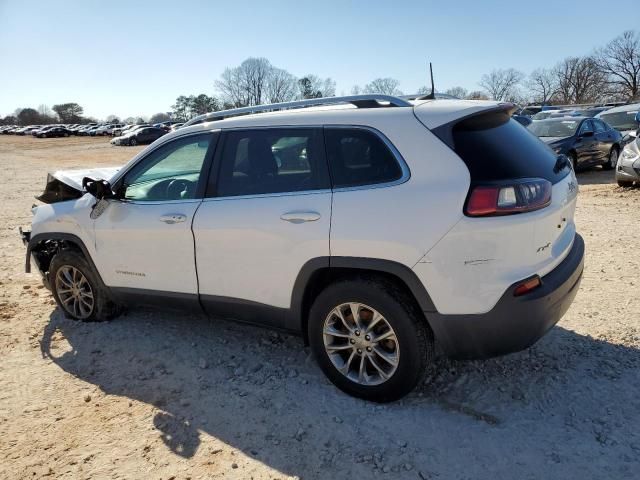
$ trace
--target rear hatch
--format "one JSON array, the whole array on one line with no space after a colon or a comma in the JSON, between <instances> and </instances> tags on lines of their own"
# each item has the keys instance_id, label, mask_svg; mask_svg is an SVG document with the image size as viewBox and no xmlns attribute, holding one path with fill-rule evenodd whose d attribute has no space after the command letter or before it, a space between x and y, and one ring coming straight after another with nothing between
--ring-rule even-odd
<instances>
[{"instance_id":1,"label":"rear hatch","mask_svg":"<svg viewBox=\"0 0 640 480\"><path fill-rule=\"evenodd\" d=\"M546 145L511 117L512 105L495 103L490 106L484 105L469 114L459 110L458 117L436 126L429 111L429 104L415 108L416 116L463 160L470 172L470 185L463 219L425 256L424 262L441 274L445 272L455 283L462 277L470 295L453 307L448 306L440 313L478 313L489 310L511 284L536 274L543 276L557 266L568 254L575 236L574 216L578 187L576 177L566 157L559 157ZM528 183L545 185L547 200L533 208L513 209L478 215L470 214L470 198L475 190L497 186ZM451 288L453 284L441 288Z\"/></svg>"}]
</instances>

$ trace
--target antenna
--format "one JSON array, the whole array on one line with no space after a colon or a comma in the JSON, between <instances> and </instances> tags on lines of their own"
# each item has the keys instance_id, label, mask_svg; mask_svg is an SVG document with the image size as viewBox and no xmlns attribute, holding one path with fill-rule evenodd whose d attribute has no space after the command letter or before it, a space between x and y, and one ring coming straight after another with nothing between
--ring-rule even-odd
<instances>
[{"instance_id":1,"label":"antenna","mask_svg":"<svg viewBox=\"0 0 640 480\"><path fill-rule=\"evenodd\" d=\"M429 66L431 85L431 90L430 94L416 97L416 100L432 100L436 98L435 95L435 88L434 84L433 75L432 63L430 62L429 61Z\"/></svg>"}]
</instances>

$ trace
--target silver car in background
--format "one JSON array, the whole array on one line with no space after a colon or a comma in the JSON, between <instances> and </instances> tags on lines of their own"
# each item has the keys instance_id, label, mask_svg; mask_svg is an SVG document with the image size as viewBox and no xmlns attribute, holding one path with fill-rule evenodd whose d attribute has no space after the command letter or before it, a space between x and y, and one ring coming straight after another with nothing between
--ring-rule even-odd
<instances>
[{"instance_id":1,"label":"silver car in background","mask_svg":"<svg viewBox=\"0 0 640 480\"><path fill-rule=\"evenodd\" d=\"M629 134L634 140L626 144L618 160L616 170L616 180L619 186L624 187L631 187L635 181L636 182L640 183L640 141L637 132L630 132Z\"/></svg>"}]
</instances>

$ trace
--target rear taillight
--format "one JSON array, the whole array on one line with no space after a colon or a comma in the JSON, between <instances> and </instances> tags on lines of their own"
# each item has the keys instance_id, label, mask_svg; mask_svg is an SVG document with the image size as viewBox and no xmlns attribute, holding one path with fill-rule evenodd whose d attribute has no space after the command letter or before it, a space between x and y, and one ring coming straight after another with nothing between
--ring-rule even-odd
<instances>
[{"instance_id":1,"label":"rear taillight","mask_svg":"<svg viewBox=\"0 0 640 480\"><path fill-rule=\"evenodd\" d=\"M473 186L466 205L465 214L472 217L506 215L534 211L548 206L551 202L552 185L547 179L524 179Z\"/></svg>"}]
</instances>

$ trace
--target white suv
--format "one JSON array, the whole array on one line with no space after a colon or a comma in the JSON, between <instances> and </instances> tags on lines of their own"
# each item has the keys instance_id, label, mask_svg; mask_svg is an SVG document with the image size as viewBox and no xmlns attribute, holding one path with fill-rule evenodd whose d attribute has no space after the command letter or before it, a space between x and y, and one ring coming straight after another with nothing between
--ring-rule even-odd
<instances>
[{"instance_id":1,"label":"white suv","mask_svg":"<svg viewBox=\"0 0 640 480\"><path fill-rule=\"evenodd\" d=\"M520 350L532 345L563 316L576 294L583 269L584 244L573 223L578 184L570 164L509 117L514 106L497 102L406 99L377 95L312 100L210 113L159 139L118 170L57 172L49 176L41 205L34 209L32 232L23 232L27 248L27 271L32 258L63 312L72 319L103 320L118 314L121 305L142 303L201 309L210 314L300 333L313 351L322 370L341 390L373 401L389 401L405 395L418 383L438 343L447 355L459 358L483 358Z\"/></svg>"}]
</instances>

